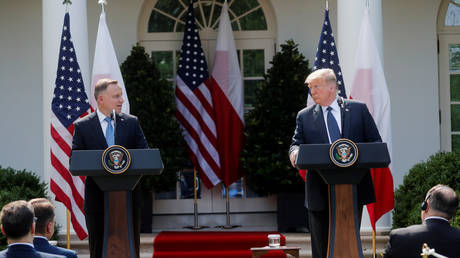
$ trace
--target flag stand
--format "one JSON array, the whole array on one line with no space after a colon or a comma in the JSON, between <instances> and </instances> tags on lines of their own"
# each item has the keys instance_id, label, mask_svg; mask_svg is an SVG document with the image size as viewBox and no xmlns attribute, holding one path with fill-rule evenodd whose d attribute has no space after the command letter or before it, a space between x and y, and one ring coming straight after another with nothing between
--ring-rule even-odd
<instances>
[{"instance_id":1,"label":"flag stand","mask_svg":"<svg viewBox=\"0 0 460 258\"><path fill-rule=\"evenodd\" d=\"M66 209L66 226L67 232L66 236L67 242L67 246L66 244L67 249L70 249L70 213L68 209Z\"/></svg>"},{"instance_id":2,"label":"flag stand","mask_svg":"<svg viewBox=\"0 0 460 258\"><path fill-rule=\"evenodd\" d=\"M184 228L192 229L197 230L205 228L208 228L208 226L199 226L198 223L198 216L197 197L197 175L196 168L194 168L194 225L192 226L185 226Z\"/></svg>"},{"instance_id":3,"label":"flag stand","mask_svg":"<svg viewBox=\"0 0 460 258\"><path fill-rule=\"evenodd\" d=\"M226 198L226 224L224 225L215 226L217 227L215 228L231 229L238 227L241 227L241 225L231 225L230 222L230 207L228 186L225 186Z\"/></svg>"}]
</instances>

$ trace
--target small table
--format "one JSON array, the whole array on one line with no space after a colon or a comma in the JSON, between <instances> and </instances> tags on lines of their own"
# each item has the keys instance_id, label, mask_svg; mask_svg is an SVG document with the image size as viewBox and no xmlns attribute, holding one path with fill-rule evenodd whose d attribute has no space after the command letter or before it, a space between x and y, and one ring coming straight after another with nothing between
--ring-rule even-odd
<instances>
[{"instance_id":1,"label":"small table","mask_svg":"<svg viewBox=\"0 0 460 258\"><path fill-rule=\"evenodd\" d=\"M300 247L284 246L280 246L274 247L266 246L264 247L257 247L251 248L252 254L252 258L257 258L263 255L272 250L280 250L284 252L285 254L289 254L297 258L300 258L299 253Z\"/></svg>"}]
</instances>

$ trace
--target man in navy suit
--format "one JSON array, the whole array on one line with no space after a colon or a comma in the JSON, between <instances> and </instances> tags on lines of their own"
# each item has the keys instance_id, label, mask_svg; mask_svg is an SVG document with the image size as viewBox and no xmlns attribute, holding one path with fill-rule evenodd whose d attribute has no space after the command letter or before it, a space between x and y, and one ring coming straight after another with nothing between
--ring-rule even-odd
<instances>
[{"instance_id":1,"label":"man in navy suit","mask_svg":"<svg viewBox=\"0 0 460 258\"><path fill-rule=\"evenodd\" d=\"M426 195L425 200L422 204L421 213L422 224L414 225L405 228L395 229L390 232L390 238L385 251L384 257L388 258L393 257L403 257L412 258L419 257L422 250L422 246L425 242L430 249L434 249L436 253L448 257L460 257L460 229L451 226L449 222L455 216L459 202L458 196L454 190L448 186L444 185L436 185L429 190Z\"/></svg>"},{"instance_id":2,"label":"man in navy suit","mask_svg":"<svg viewBox=\"0 0 460 258\"><path fill-rule=\"evenodd\" d=\"M294 168L300 144L318 144L331 143L340 138L347 138L355 142L381 142L381 138L374 121L365 104L360 102L343 99L337 95L337 85L335 73L330 69L318 69L309 75L306 80L315 104L303 109L297 113L296 127L289 151L290 162ZM306 205L308 209L308 215L309 227L311 235L312 253L312 258L323 258L327 256L329 218L328 209L328 187L316 170L309 170L306 176ZM371 176L369 172L358 186L359 220L362 213L362 205L375 202L375 195Z\"/></svg>"},{"instance_id":3,"label":"man in navy suit","mask_svg":"<svg viewBox=\"0 0 460 258\"><path fill-rule=\"evenodd\" d=\"M42 252L46 253L62 255L71 258L77 258L77 253L74 251L51 245L49 241L54 233L55 217L54 206L48 199L44 198L36 198L29 201L32 206L34 210L35 216L37 219L35 229L35 235L33 241L34 246L36 250Z\"/></svg>"},{"instance_id":4,"label":"man in navy suit","mask_svg":"<svg viewBox=\"0 0 460 258\"><path fill-rule=\"evenodd\" d=\"M33 208L30 204L23 200L11 202L2 208L0 216L1 224L1 230L4 235L6 235L8 244L8 248L0 253L0 258L55 258L65 258L65 256L56 255L39 252L35 249L32 243L35 230L35 220Z\"/></svg>"},{"instance_id":5,"label":"man in navy suit","mask_svg":"<svg viewBox=\"0 0 460 258\"><path fill-rule=\"evenodd\" d=\"M121 113L123 101L122 90L120 86L116 80L106 79L100 79L95 86L94 95L98 106L96 111L75 122L75 128L72 146L72 150L102 150L107 148L110 140L115 144L123 146L128 149L144 149L149 147L138 121L137 117L127 114ZM98 258L102 257L103 250L104 224L104 194L96 184L92 177L88 176L85 182L85 201L84 206L85 216L89 237L90 252L92 258ZM133 198L133 226L136 254L139 255L140 235L140 216L141 196L139 187L136 187L132 194ZM113 109L116 114L114 119L112 115Z\"/></svg>"}]
</instances>

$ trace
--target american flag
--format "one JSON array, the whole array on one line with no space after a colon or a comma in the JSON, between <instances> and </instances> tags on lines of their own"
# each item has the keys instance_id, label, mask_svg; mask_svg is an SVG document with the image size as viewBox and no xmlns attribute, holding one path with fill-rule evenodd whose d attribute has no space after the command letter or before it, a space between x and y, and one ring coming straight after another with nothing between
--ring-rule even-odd
<instances>
[{"instance_id":1,"label":"american flag","mask_svg":"<svg viewBox=\"0 0 460 258\"><path fill-rule=\"evenodd\" d=\"M209 188L214 186L221 182L221 174L219 154L217 150L217 135L211 91L212 84L209 77L208 69L202 48L198 31L193 13L193 1L191 1L187 12L185 31L177 75L177 83L175 91L175 96L177 108L176 117L182 128L184 138L187 144L187 149L191 160L194 166L200 173L202 182Z\"/></svg>"},{"instance_id":2,"label":"american flag","mask_svg":"<svg viewBox=\"0 0 460 258\"><path fill-rule=\"evenodd\" d=\"M314 65L313 70L324 68L328 68L333 69L336 75L337 79L337 83L339 90L339 95L346 98L345 86L343 80L342 72L340 66L337 52L336 47L327 9L325 10L324 21L322 31L318 45L315 61Z\"/></svg>"},{"instance_id":3,"label":"american flag","mask_svg":"<svg viewBox=\"0 0 460 258\"><path fill-rule=\"evenodd\" d=\"M56 200L64 204L71 214L71 221L75 231L80 239L86 238L87 233L83 209L84 195L84 184L85 178L72 176L69 171L69 159L71 151L72 141L74 129L73 122L80 117L85 116L90 108L89 101L86 94L81 74L80 68L78 64L70 32L70 23L69 13L65 13L64 22L62 32L57 73L53 97L51 105L51 155L52 173L51 171L50 186L51 190L56 196Z\"/></svg>"}]
</instances>

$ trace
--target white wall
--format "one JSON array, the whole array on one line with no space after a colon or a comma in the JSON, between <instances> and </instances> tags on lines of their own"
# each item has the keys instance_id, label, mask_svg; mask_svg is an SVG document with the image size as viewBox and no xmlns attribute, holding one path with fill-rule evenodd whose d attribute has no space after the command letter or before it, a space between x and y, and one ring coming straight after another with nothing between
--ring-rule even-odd
<instances>
[{"instance_id":1,"label":"white wall","mask_svg":"<svg viewBox=\"0 0 460 258\"><path fill-rule=\"evenodd\" d=\"M383 24L384 61L384 68L391 98L392 110L393 156L393 173L395 186L401 184L404 176L414 164L426 159L431 155L440 150L439 101L438 78L437 40L436 29L437 14L440 0L408 0L404 1L394 0L382 0Z\"/></svg>"},{"instance_id":2,"label":"white wall","mask_svg":"<svg viewBox=\"0 0 460 258\"><path fill-rule=\"evenodd\" d=\"M1 0L0 5L0 107L2 114L0 126L0 166L5 167L9 166L16 169L27 169L35 172L42 177L43 173L43 126L41 109L43 105L42 90L42 52L41 1L32 0L10 1Z\"/></svg>"}]
</instances>

